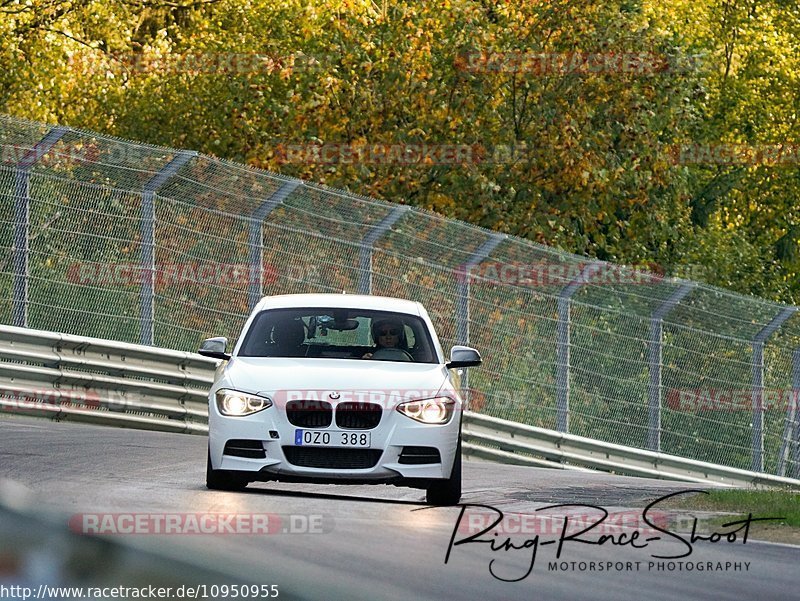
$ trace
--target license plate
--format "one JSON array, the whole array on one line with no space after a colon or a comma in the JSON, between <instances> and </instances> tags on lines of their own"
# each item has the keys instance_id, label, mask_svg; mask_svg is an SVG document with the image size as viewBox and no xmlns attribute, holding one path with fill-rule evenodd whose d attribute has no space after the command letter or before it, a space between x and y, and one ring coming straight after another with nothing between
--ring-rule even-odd
<instances>
[{"instance_id":1,"label":"license plate","mask_svg":"<svg viewBox=\"0 0 800 601\"><path fill-rule=\"evenodd\" d=\"M367 432L325 431L296 429L295 432L295 446L302 446L333 447L350 447L369 448L371 443L371 434Z\"/></svg>"}]
</instances>

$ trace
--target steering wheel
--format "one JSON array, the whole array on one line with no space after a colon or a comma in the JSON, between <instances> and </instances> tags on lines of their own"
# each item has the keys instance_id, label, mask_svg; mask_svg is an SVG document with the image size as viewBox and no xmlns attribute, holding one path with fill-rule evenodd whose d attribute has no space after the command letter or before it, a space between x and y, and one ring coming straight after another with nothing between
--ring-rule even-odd
<instances>
[{"instance_id":1,"label":"steering wheel","mask_svg":"<svg viewBox=\"0 0 800 601\"><path fill-rule=\"evenodd\" d=\"M414 360L412 356L405 350L398 348L381 348L374 351L372 355L372 359L380 360L401 361L413 362Z\"/></svg>"}]
</instances>

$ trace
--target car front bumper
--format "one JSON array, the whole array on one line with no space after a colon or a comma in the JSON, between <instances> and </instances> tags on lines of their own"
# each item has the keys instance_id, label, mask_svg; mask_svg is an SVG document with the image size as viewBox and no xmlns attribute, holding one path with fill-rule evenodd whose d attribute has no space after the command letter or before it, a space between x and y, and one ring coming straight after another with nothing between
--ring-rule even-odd
<instances>
[{"instance_id":1,"label":"car front bumper","mask_svg":"<svg viewBox=\"0 0 800 601\"><path fill-rule=\"evenodd\" d=\"M457 403L454 413L447 424L433 425L420 423L392 409L384 409L379 424L368 430L339 428L335 424L325 428L304 428L291 424L283 408L274 406L246 417L230 417L221 415L213 401L209 406L209 452L213 469L249 472L253 480L282 480L315 482L366 483L395 483L431 480L448 478L452 467L460 431L461 404ZM298 464L297 453L308 452L325 463L326 455L344 456L348 451L365 452L364 448L351 449L299 446L307 451L293 450L297 428L319 432L343 431L356 433L369 432L371 439L368 453L379 457L372 467L358 468L336 466L314 467ZM264 449L264 457L244 457L225 454L226 443L233 440L245 440ZM437 449L441 461L434 463L408 463L408 447L423 447ZM294 454L293 463L287 456L288 452Z\"/></svg>"}]
</instances>

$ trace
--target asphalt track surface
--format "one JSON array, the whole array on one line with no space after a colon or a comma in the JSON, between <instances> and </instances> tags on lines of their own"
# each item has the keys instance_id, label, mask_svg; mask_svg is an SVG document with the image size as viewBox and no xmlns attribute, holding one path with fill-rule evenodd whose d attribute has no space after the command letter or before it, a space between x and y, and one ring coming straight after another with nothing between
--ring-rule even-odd
<instances>
[{"instance_id":1,"label":"asphalt track surface","mask_svg":"<svg viewBox=\"0 0 800 601\"><path fill-rule=\"evenodd\" d=\"M465 462L463 503L491 506L506 514L503 533L493 529L478 537L500 546L507 539L521 549L492 550L490 542L450 545L480 531L496 513L469 507L457 529L461 507L431 508L423 504L424 491L382 485L359 486L258 483L241 493L209 491L203 486L207 444L204 437L109 428L0 415L0 478L8 478L30 489L40 511L66 523L87 525L85 514L213 515L242 516L277 514L268 534L120 534L109 537L124 543L203 563L230 575L230 583L278 584L281 599L505 599L670 599L797 599L800 595L800 548L737 538L736 542L694 542L690 556L672 560L652 557L684 554L690 546L658 530L643 531L637 544L654 535L661 537L638 549L608 541L602 545L565 540L558 560L555 556L564 516L598 516L596 510L580 508L550 510L550 518L541 519L541 507L562 503L599 505L623 519L623 525L647 527L639 518L645 506L665 495L697 486L654 480L599 474ZM683 512L658 523L688 539L689 515ZM633 528L603 530L602 524L580 538L596 541L602 533L632 537ZM533 568L527 573L537 533L539 544Z\"/></svg>"}]
</instances>

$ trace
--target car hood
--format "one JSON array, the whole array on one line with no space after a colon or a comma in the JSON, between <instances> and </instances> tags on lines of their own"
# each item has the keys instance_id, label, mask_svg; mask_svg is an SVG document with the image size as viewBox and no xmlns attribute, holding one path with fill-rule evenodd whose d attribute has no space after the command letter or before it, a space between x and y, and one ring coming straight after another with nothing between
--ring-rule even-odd
<instances>
[{"instance_id":1,"label":"car hood","mask_svg":"<svg viewBox=\"0 0 800 601\"><path fill-rule=\"evenodd\" d=\"M238 390L271 396L287 394L289 399L327 397L331 392L338 393L343 401L350 393L359 392L357 400L367 400L363 392L374 393L375 399L388 395L395 397L398 393L405 398L428 398L438 393L447 380L448 373L444 365L366 360L330 359L234 357L225 371L226 384Z\"/></svg>"}]
</instances>

